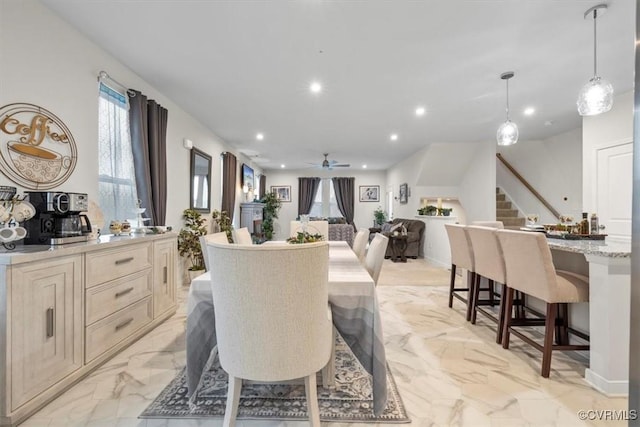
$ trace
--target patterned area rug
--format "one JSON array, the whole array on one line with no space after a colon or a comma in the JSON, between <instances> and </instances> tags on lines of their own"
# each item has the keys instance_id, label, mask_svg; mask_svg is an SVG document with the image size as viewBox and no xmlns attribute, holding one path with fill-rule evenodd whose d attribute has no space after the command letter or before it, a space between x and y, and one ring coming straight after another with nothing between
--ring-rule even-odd
<instances>
[{"instance_id":1,"label":"patterned area rug","mask_svg":"<svg viewBox=\"0 0 640 427\"><path fill-rule=\"evenodd\" d=\"M390 370L387 369L388 404L382 416L375 416L372 409L371 388L371 377L362 367L343 340L339 338L336 343L336 388L331 390L318 386L318 395L321 421L332 421L394 423L406 423L410 422ZM205 374L204 383L192 409L188 403L185 370L178 374L145 411L141 414L139 418L200 418L223 417L226 403L227 385L227 374L221 369L217 357L212 368ZM237 419L307 420L307 414L304 384L280 384L251 383L243 385Z\"/></svg>"}]
</instances>

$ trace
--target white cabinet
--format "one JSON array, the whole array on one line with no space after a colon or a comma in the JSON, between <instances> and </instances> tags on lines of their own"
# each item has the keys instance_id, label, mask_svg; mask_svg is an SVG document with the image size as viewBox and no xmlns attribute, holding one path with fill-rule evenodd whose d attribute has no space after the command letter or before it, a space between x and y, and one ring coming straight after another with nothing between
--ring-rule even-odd
<instances>
[{"instance_id":1,"label":"white cabinet","mask_svg":"<svg viewBox=\"0 0 640 427\"><path fill-rule=\"evenodd\" d=\"M22 251L0 252L0 425L16 425L84 376L158 325L176 312L176 269L177 257L176 234L168 233L163 235L145 235L125 236L53 248L31 246Z\"/></svg>"},{"instance_id":2,"label":"white cabinet","mask_svg":"<svg viewBox=\"0 0 640 427\"><path fill-rule=\"evenodd\" d=\"M82 366L82 255L54 259L46 262L32 262L13 268L11 272L10 301L10 322L11 410L15 410L41 392L59 381Z\"/></svg>"}]
</instances>

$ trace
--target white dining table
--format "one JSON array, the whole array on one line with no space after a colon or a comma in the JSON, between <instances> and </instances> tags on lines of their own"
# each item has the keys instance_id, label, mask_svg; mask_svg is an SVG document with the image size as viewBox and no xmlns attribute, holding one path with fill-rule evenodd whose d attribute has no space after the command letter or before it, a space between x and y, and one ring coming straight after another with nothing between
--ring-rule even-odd
<instances>
[{"instance_id":1,"label":"white dining table","mask_svg":"<svg viewBox=\"0 0 640 427\"><path fill-rule=\"evenodd\" d=\"M334 326L367 372L372 375L373 389L373 410L376 415L381 414L386 406L387 398L387 368L382 328L376 291L374 282L347 243L343 241L329 241L329 266L328 291ZM216 344L214 304L211 289L210 273L206 273L192 280L188 298L188 307L186 341L187 361L187 384L190 397L197 391L203 374L212 361L211 356ZM284 242L264 242L269 245L288 244Z\"/></svg>"}]
</instances>

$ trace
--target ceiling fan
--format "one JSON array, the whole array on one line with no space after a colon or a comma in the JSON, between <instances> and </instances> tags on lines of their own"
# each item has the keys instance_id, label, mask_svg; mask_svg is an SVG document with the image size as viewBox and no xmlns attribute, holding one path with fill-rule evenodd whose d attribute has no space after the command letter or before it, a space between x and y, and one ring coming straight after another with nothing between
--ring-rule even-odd
<instances>
[{"instance_id":1,"label":"ceiling fan","mask_svg":"<svg viewBox=\"0 0 640 427\"><path fill-rule=\"evenodd\" d=\"M328 160L328 153L323 153L324 157L324 160L319 164L312 164L316 167L328 170L332 170L335 167L350 167L350 164L343 164L338 162L334 160Z\"/></svg>"}]
</instances>

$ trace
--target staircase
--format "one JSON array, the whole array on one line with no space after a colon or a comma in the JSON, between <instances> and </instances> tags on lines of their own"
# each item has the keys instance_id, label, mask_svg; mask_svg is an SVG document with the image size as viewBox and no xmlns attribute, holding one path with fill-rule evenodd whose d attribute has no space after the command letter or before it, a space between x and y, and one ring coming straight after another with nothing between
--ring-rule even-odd
<instances>
[{"instance_id":1,"label":"staircase","mask_svg":"<svg viewBox=\"0 0 640 427\"><path fill-rule=\"evenodd\" d=\"M520 217L518 210L512 208L512 202L506 198L505 194L501 192L499 188L496 188L496 220L503 222L505 228L517 229L524 226L526 221L525 217Z\"/></svg>"}]
</instances>

